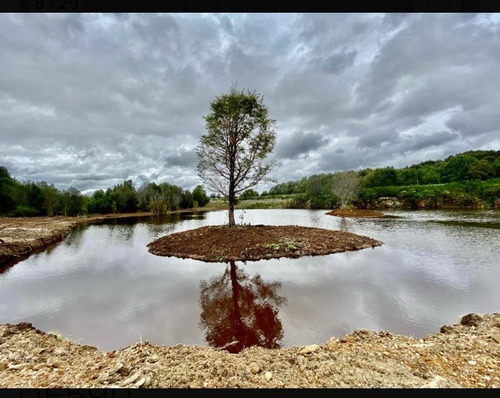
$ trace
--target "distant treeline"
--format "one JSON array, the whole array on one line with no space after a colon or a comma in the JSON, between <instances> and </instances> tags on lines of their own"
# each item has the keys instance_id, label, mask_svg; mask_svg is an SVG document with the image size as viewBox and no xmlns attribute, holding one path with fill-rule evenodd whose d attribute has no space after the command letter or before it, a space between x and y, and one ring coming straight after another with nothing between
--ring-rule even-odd
<instances>
[{"instance_id":1,"label":"distant treeline","mask_svg":"<svg viewBox=\"0 0 500 398\"><path fill-rule=\"evenodd\" d=\"M444 160L427 161L403 168L388 167L372 169L368 168L357 172L359 179L359 190L352 200L352 204L361 208L378 208L391 199L396 199L403 207L412 209L449 207L470 208L493 208L500 199L500 151L471 151L451 156ZM206 206L211 201L200 184L192 192L168 183L148 183L136 189L130 179L111 188L96 191L90 196L84 195L74 187L61 191L46 182L19 182L11 177L6 167L0 166L0 215L19 216L65 215L70 216L90 214L100 214L151 211L156 214L162 214L168 211ZM277 197L286 198L286 207L293 208L328 209L340 207L339 197L334 194L332 188L334 178L341 172L315 175L298 180L278 184L261 194L252 189L245 191L238 199L259 199Z\"/></svg>"},{"instance_id":2,"label":"distant treeline","mask_svg":"<svg viewBox=\"0 0 500 398\"><path fill-rule=\"evenodd\" d=\"M156 214L164 214L168 211L191 208L199 206L204 206L210 201L201 185L197 186L192 192L171 184L165 183L157 184L153 182L145 185L136 190L131 180L126 180L122 183L105 190L96 190L92 196L82 195L80 191L74 187L61 191L44 181L40 182L19 182L10 176L8 170L0 165L0 215L13 216L51 216L58 215L73 216L91 214L126 213L141 211L151 211Z\"/></svg>"},{"instance_id":3,"label":"distant treeline","mask_svg":"<svg viewBox=\"0 0 500 398\"><path fill-rule=\"evenodd\" d=\"M392 167L359 170L358 174L360 181L360 190L351 202L356 206L362 208L371 208L380 207L386 198L396 198L403 207L412 209L423 208L458 207L466 208L493 207L500 198L500 151L471 151L451 156L444 160L427 161L399 169ZM289 197L287 207L298 208L326 209L339 207L339 199L332 191L332 183L337 173L333 174L329 173L305 177L300 180L277 184L268 191L262 192L261 197ZM247 198L256 197L254 190L251 195L245 192Z\"/></svg>"}]
</instances>

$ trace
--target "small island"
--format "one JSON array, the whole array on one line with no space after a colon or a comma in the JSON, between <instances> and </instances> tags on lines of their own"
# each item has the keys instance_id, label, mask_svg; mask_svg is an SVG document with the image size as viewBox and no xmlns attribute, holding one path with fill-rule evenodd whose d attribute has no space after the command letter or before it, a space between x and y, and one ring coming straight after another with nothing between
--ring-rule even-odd
<instances>
[{"instance_id":1,"label":"small island","mask_svg":"<svg viewBox=\"0 0 500 398\"><path fill-rule=\"evenodd\" d=\"M338 209L334 209L324 214L333 216L342 217L349 217L370 218L380 218L387 217L383 212L375 210L364 209L350 208L342 208Z\"/></svg>"},{"instance_id":2,"label":"small island","mask_svg":"<svg viewBox=\"0 0 500 398\"><path fill-rule=\"evenodd\" d=\"M206 226L191 230L170 234L159 238L147 245L150 253L161 256L173 256L183 258L190 258L207 262L248 261L285 257L294 258L305 256L325 255L335 253L372 248L384 244L372 238L343 231L291 225L283 226L261 225L238 225L231 228L224 226Z\"/></svg>"},{"instance_id":3,"label":"small island","mask_svg":"<svg viewBox=\"0 0 500 398\"><path fill-rule=\"evenodd\" d=\"M199 176L203 182L228 200L228 225L208 226L164 236L148 244L149 252L156 255L189 258L209 262L255 261L274 258L322 255L379 246L383 243L374 239L347 232L293 225L280 226L270 225L239 225L235 223L234 212L237 196L262 181L271 181L266 175L279 164L275 160L267 161L267 157L273 150L276 140L274 128L275 121L268 116L268 108L264 105L262 95L250 90L238 90L234 84L229 93L215 98L210 105L211 113L205 117L208 133L202 136L197 151ZM345 178L339 179L337 188L342 201L345 206L358 185L357 175L348 172Z\"/></svg>"}]
</instances>

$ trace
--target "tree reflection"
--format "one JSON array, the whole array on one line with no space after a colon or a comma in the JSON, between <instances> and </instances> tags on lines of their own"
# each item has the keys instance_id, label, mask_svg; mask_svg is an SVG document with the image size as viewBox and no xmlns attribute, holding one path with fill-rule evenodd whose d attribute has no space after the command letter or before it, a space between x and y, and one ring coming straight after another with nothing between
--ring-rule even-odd
<instances>
[{"instance_id":1,"label":"tree reflection","mask_svg":"<svg viewBox=\"0 0 500 398\"><path fill-rule=\"evenodd\" d=\"M135 224L136 220L132 220L127 218L114 218L116 219L103 220L102 225L108 226L107 231L110 238L116 236L126 242L132 240L134 234Z\"/></svg>"},{"instance_id":2,"label":"tree reflection","mask_svg":"<svg viewBox=\"0 0 500 398\"><path fill-rule=\"evenodd\" d=\"M154 215L150 217L147 224L146 224L148 232L155 237L159 236L164 235L173 231L175 227L175 223L181 220L180 214L174 214L170 215Z\"/></svg>"},{"instance_id":3,"label":"tree reflection","mask_svg":"<svg viewBox=\"0 0 500 398\"><path fill-rule=\"evenodd\" d=\"M347 232L349 232L349 228L348 223L346 219L346 217L342 217L340 221L340 225L339 226L340 230Z\"/></svg>"},{"instance_id":4,"label":"tree reflection","mask_svg":"<svg viewBox=\"0 0 500 398\"><path fill-rule=\"evenodd\" d=\"M74 247L78 247L80 246L83 239L84 233L89 227L88 223L75 226L70 233L63 241L65 246L69 247L74 246ZM46 251L47 255L51 253L55 246L50 246Z\"/></svg>"},{"instance_id":5,"label":"tree reflection","mask_svg":"<svg viewBox=\"0 0 500 398\"><path fill-rule=\"evenodd\" d=\"M148 222L151 225L162 225L166 224L175 223L182 220L182 214L180 213L171 213L173 214L161 215L153 215L149 217Z\"/></svg>"},{"instance_id":6,"label":"tree reflection","mask_svg":"<svg viewBox=\"0 0 500 398\"><path fill-rule=\"evenodd\" d=\"M276 291L281 287L281 282L265 283L258 273L252 279L235 265L235 261L230 261L222 277L213 277L210 282L201 281L200 303L202 308L200 324L206 329L205 338L210 346L223 349L233 353L239 352L245 348L256 345L267 348L281 348L280 341L283 337L283 329L282 324L278 317L278 308L287 302L286 298L279 296Z\"/></svg>"}]
</instances>

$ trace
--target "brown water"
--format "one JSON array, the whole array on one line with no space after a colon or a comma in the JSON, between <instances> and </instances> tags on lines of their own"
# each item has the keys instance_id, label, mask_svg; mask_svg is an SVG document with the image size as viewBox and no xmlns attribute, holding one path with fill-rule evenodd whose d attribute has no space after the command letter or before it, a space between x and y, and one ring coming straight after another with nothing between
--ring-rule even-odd
<instances>
[{"instance_id":1,"label":"brown water","mask_svg":"<svg viewBox=\"0 0 500 398\"><path fill-rule=\"evenodd\" d=\"M226 222L227 213L223 211L194 216L113 220L76 229L64 241L47 251L33 256L0 274L0 323L28 322L45 331L56 331L75 341L108 351L141 341L165 345L186 344L224 346L237 351L240 346L256 344L272 348L326 342L331 336L340 337L359 328L382 330L419 337L438 332L441 325L456 323L461 315L471 312L500 312L500 211L462 211L386 212L401 218L375 219L345 219L324 215L325 211L293 210L247 210L236 212L236 220L251 224L298 225L345 230L381 240L385 245L373 249L296 259L274 259L255 262L229 264L153 256L145 245L163 234Z\"/></svg>"}]
</instances>

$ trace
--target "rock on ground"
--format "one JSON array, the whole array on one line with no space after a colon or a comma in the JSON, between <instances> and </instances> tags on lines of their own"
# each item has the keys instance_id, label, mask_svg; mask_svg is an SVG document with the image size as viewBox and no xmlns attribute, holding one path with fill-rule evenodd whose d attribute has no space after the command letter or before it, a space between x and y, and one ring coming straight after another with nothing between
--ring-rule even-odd
<instances>
[{"instance_id":1,"label":"rock on ground","mask_svg":"<svg viewBox=\"0 0 500 398\"><path fill-rule=\"evenodd\" d=\"M276 350L252 347L235 354L206 347L182 345L160 346L144 341L112 352L102 352L93 347L77 344L62 337L40 331L28 323L0 325L0 388L7 388L268 388L500 388L500 313L488 314L467 314L459 324L444 325L438 333L419 339L383 331L358 330L341 338L333 338L321 345L297 346Z\"/></svg>"}]
</instances>

